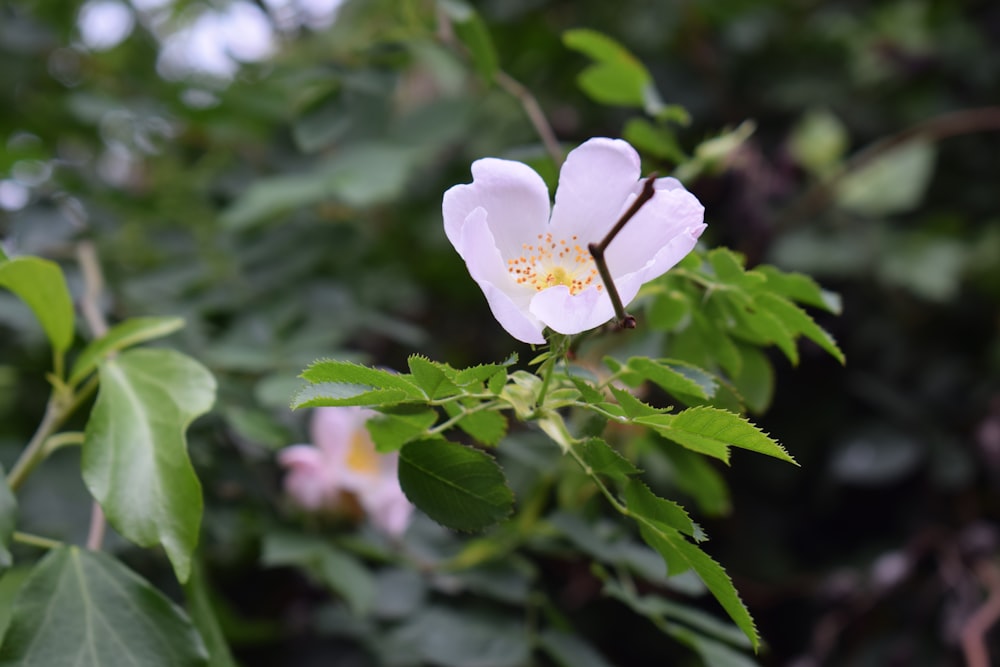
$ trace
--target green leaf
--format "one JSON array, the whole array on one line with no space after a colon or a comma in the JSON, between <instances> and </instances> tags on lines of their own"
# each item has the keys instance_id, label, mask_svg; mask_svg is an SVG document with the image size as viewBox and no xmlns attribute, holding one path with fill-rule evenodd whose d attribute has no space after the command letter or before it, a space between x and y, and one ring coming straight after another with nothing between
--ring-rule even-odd
<instances>
[{"instance_id":1,"label":"green leaf","mask_svg":"<svg viewBox=\"0 0 1000 667\"><path fill-rule=\"evenodd\" d=\"M670 445L660 448L677 473L671 479L681 492L689 495L693 498L702 513L709 516L725 516L731 511L731 501L725 481L709 460L685 448Z\"/></svg>"},{"instance_id":2,"label":"green leaf","mask_svg":"<svg viewBox=\"0 0 1000 667\"><path fill-rule=\"evenodd\" d=\"M626 504L632 516L641 516L649 520L662 524L687 535L694 537L696 533L695 525L684 508L674 502L655 495L646 484L638 480L630 480L625 489Z\"/></svg>"},{"instance_id":3,"label":"green leaf","mask_svg":"<svg viewBox=\"0 0 1000 667\"><path fill-rule=\"evenodd\" d=\"M522 619L509 615L468 608L450 609L439 606L429 606L403 623L380 636L377 649L381 658L380 664L395 665L434 665L442 667L521 667L532 664L527 634Z\"/></svg>"},{"instance_id":4,"label":"green leaf","mask_svg":"<svg viewBox=\"0 0 1000 667\"><path fill-rule=\"evenodd\" d=\"M831 335L821 327L803 310L786 299L772 294L765 293L758 296L756 302L765 308L782 322L787 329L795 333L804 335L822 348L842 364L846 363L844 355Z\"/></svg>"},{"instance_id":5,"label":"green leaf","mask_svg":"<svg viewBox=\"0 0 1000 667\"><path fill-rule=\"evenodd\" d=\"M761 340L777 345L793 365L797 365L799 360L798 352L793 334L783 322L771 312L759 306L752 309L743 311L740 315L741 322L755 335Z\"/></svg>"},{"instance_id":6,"label":"green leaf","mask_svg":"<svg viewBox=\"0 0 1000 667\"><path fill-rule=\"evenodd\" d=\"M562 667L611 667L611 665L593 646L577 635L547 627L538 636L537 640L540 647L552 657L555 662Z\"/></svg>"},{"instance_id":7,"label":"green leaf","mask_svg":"<svg viewBox=\"0 0 1000 667\"><path fill-rule=\"evenodd\" d=\"M563 42L566 47L584 53L595 62L580 73L577 80L579 86L590 98L603 104L627 106L641 108L646 106L648 91L653 85L652 78L647 69L626 49L614 40L599 32L588 29L574 29L563 32Z\"/></svg>"},{"instance_id":8,"label":"green leaf","mask_svg":"<svg viewBox=\"0 0 1000 667\"><path fill-rule=\"evenodd\" d=\"M417 406L400 406L383 410L381 416L367 421L366 426L376 446L377 452L386 453L397 450L407 443L424 436L427 429L434 424L437 419L438 415L433 409Z\"/></svg>"},{"instance_id":9,"label":"green leaf","mask_svg":"<svg viewBox=\"0 0 1000 667\"><path fill-rule=\"evenodd\" d=\"M644 118L632 118L627 121L622 132L622 137L640 151L661 159L669 160L675 163L683 163L687 157L679 145L672 129L662 126L656 126Z\"/></svg>"},{"instance_id":10,"label":"green leaf","mask_svg":"<svg viewBox=\"0 0 1000 667\"><path fill-rule=\"evenodd\" d=\"M728 248L718 247L710 251L707 256L708 261L718 279L723 282L735 285L745 285L746 274L744 269L745 259Z\"/></svg>"},{"instance_id":11,"label":"green leaf","mask_svg":"<svg viewBox=\"0 0 1000 667\"><path fill-rule=\"evenodd\" d=\"M312 383L338 383L352 385L364 385L374 389L392 389L401 391L415 399L426 398L420 389L409 377L380 369L345 361L331 360L318 360L305 369L300 377Z\"/></svg>"},{"instance_id":12,"label":"green leaf","mask_svg":"<svg viewBox=\"0 0 1000 667\"><path fill-rule=\"evenodd\" d=\"M482 444L492 446L497 445L507 433L508 423L506 417L498 411L479 410L475 412L468 412L456 422L459 428ZM472 406L464 406L453 403L444 404L444 409L450 417L456 417Z\"/></svg>"},{"instance_id":13,"label":"green leaf","mask_svg":"<svg viewBox=\"0 0 1000 667\"><path fill-rule=\"evenodd\" d=\"M792 300L822 309L834 314L840 314L842 309L842 302L838 294L823 289L810 277L804 274L795 272L784 272L772 265L759 265L752 270L763 275L767 278L766 286L776 292Z\"/></svg>"},{"instance_id":14,"label":"green leaf","mask_svg":"<svg viewBox=\"0 0 1000 667\"><path fill-rule=\"evenodd\" d=\"M407 392L396 389L378 389L372 390L368 385L360 385L340 383L321 383L306 386L297 392L293 399L291 407L295 409L314 407L351 406L365 406L372 407L393 406L413 400Z\"/></svg>"},{"instance_id":15,"label":"green leaf","mask_svg":"<svg viewBox=\"0 0 1000 667\"><path fill-rule=\"evenodd\" d=\"M788 150L798 163L817 176L827 176L841 160L848 146L849 140L847 131L840 119L826 109L810 109L802 118L793 129L788 142Z\"/></svg>"},{"instance_id":16,"label":"green leaf","mask_svg":"<svg viewBox=\"0 0 1000 667\"><path fill-rule=\"evenodd\" d=\"M205 642L209 655L209 664L213 667L237 667L221 627L211 600L210 593L201 563L196 558L192 563L191 575L183 587L187 604L188 611L195 626Z\"/></svg>"},{"instance_id":17,"label":"green leaf","mask_svg":"<svg viewBox=\"0 0 1000 667\"><path fill-rule=\"evenodd\" d=\"M189 575L191 554L197 543L202 511L201 487L188 456L185 432L192 421L209 410L215 399L216 383L211 373L195 360L173 350L140 348L126 351L99 364L100 388L86 428L82 456L83 478L92 495L101 505L109 521L124 537L144 547L162 544L180 581L185 581Z\"/></svg>"},{"instance_id":18,"label":"green leaf","mask_svg":"<svg viewBox=\"0 0 1000 667\"><path fill-rule=\"evenodd\" d=\"M184 326L184 319L175 317L139 317L127 320L113 327L102 337L89 343L80 354L73 365L69 380L69 385L76 385L95 369L97 365L103 358L116 351L171 334Z\"/></svg>"},{"instance_id":19,"label":"green leaf","mask_svg":"<svg viewBox=\"0 0 1000 667\"><path fill-rule=\"evenodd\" d=\"M9 259L5 252L3 248L3 245L4 244L0 243L0 263L2 263L8 261Z\"/></svg>"},{"instance_id":20,"label":"green leaf","mask_svg":"<svg viewBox=\"0 0 1000 667\"><path fill-rule=\"evenodd\" d=\"M691 543L677 531L662 524L640 521L640 532L646 542L663 556L669 571L673 572L681 565L694 570L730 617L749 639L754 651L759 648L760 640L753 620L724 569L697 546Z\"/></svg>"},{"instance_id":21,"label":"green leaf","mask_svg":"<svg viewBox=\"0 0 1000 667\"><path fill-rule=\"evenodd\" d=\"M740 372L731 378L734 385L747 406L752 413L759 414L766 412L770 405L774 394L775 380L773 366L767 356L759 348L741 343L738 348L742 360Z\"/></svg>"},{"instance_id":22,"label":"green leaf","mask_svg":"<svg viewBox=\"0 0 1000 667\"><path fill-rule=\"evenodd\" d=\"M425 357L418 355L411 355L408 359L408 364L413 380L430 399L437 399L455 395L463 392L449 379L449 374L454 375L455 371L446 365L431 361Z\"/></svg>"},{"instance_id":23,"label":"green leaf","mask_svg":"<svg viewBox=\"0 0 1000 667\"><path fill-rule=\"evenodd\" d=\"M501 363L483 364L460 370L454 378L454 382L461 386L468 386L474 384L488 381L498 373L502 373L506 374L507 368L513 365L517 360L517 355L515 354Z\"/></svg>"},{"instance_id":24,"label":"green leaf","mask_svg":"<svg viewBox=\"0 0 1000 667\"><path fill-rule=\"evenodd\" d=\"M698 399L707 400L712 395L706 392L705 387L664 362L642 357L631 357L627 363L628 368L633 370L644 378L651 381L677 398L694 397ZM711 393L714 394L714 387Z\"/></svg>"},{"instance_id":25,"label":"green leaf","mask_svg":"<svg viewBox=\"0 0 1000 667\"><path fill-rule=\"evenodd\" d=\"M629 391L609 385L609 389L626 415L630 419L638 417L664 413L666 409L656 408L650 406L634 396Z\"/></svg>"},{"instance_id":26,"label":"green leaf","mask_svg":"<svg viewBox=\"0 0 1000 667\"><path fill-rule=\"evenodd\" d=\"M673 331L682 327L689 321L692 311L691 301L683 291L672 289L663 293L657 294L651 302L647 312L647 316L650 326L665 331Z\"/></svg>"},{"instance_id":27,"label":"green leaf","mask_svg":"<svg viewBox=\"0 0 1000 667\"><path fill-rule=\"evenodd\" d=\"M150 584L109 556L102 553L67 547L51 551L38 564L23 585L16 600L9 628L0 649L0 665L43 665L47 667L107 667L111 665L141 665L145 667L202 667L208 665L208 654L201 638L185 614Z\"/></svg>"},{"instance_id":28,"label":"green leaf","mask_svg":"<svg viewBox=\"0 0 1000 667\"><path fill-rule=\"evenodd\" d=\"M452 21L456 35L470 52L474 66L480 75L487 84L491 84L498 69L498 56L486 24L474 9L466 3L459 0L438 0L438 5Z\"/></svg>"},{"instance_id":29,"label":"green leaf","mask_svg":"<svg viewBox=\"0 0 1000 667\"><path fill-rule=\"evenodd\" d=\"M628 480L630 476L640 472L632 463L600 438L590 438L573 445L573 448L593 472L623 482Z\"/></svg>"},{"instance_id":30,"label":"green leaf","mask_svg":"<svg viewBox=\"0 0 1000 667\"><path fill-rule=\"evenodd\" d=\"M514 499L500 468L493 459L484 453L441 439L408 442L400 451L399 466L399 482L406 496L419 508L438 523L457 530L472 531L482 530L504 519L512 512Z\"/></svg>"},{"instance_id":31,"label":"green leaf","mask_svg":"<svg viewBox=\"0 0 1000 667\"><path fill-rule=\"evenodd\" d=\"M53 262L35 257L19 257L0 263L0 288L6 288L15 294L30 307L41 324L53 348L59 352L65 352L71 344L74 336L74 314L72 302L64 276L59 266Z\"/></svg>"},{"instance_id":32,"label":"green leaf","mask_svg":"<svg viewBox=\"0 0 1000 667\"><path fill-rule=\"evenodd\" d=\"M16 526L17 514L17 501L7 482L6 475L0 466L0 571L9 567L13 564L13 558L8 548Z\"/></svg>"},{"instance_id":33,"label":"green leaf","mask_svg":"<svg viewBox=\"0 0 1000 667\"><path fill-rule=\"evenodd\" d=\"M745 419L734 413L711 407L695 407L674 415L659 415L636 419L636 423L641 423L651 426L659 433L669 439L690 449L714 456L726 461L729 455L720 456L715 453L734 446L765 454L795 464L795 460L775 441Z\"/></svg>"}]
</instances>

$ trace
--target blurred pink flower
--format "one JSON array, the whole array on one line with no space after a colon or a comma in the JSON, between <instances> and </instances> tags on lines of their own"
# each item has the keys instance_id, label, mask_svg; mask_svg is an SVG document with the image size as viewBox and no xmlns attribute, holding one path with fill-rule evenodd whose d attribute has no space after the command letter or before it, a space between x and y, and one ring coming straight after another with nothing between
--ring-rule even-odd
<instances>
[{"instance_id":1,"label":"blurred pink flower","mask_svg":"<svg viewBox=\"0 0 1000 667\"><path fill-rule=\"evenodd\" d=\"M574 334L599 326L615 315L587 245L601 241L642 190L640 157L626 141L594 137L570 152L561 170L553 207L545 183L533 169L520 162L491 158L480 159L472 164L473 183L453 186L444 194L443 213L446 234L482 290L496 319L514 337L527 343L544 343L543 331L546 326L562 334ZM693 249L704 228L702 204L674 178L657 179L656 191L608 247L604 257L624 305L635 297L642 284L665 273Z\"/></svg>"},{"instance_id":2,"label":"blurred pink flower","mask_svg":"<svg viewBox=\"0 0 1000 667\"><path fill-rule=\"evenodd\" d=\"M286 468L285 487L287 493L302 508L313 511L337 511L350 513L353 504L360 507L376 526L389 535L399 536L407 529L413 508L401 490L397 479L398 453L378 454L364 424L377 413L359 407L324 407L313 410L311 426L312 445L292 445L278 454L279 463Z\"/></svg>"}]
</instances>

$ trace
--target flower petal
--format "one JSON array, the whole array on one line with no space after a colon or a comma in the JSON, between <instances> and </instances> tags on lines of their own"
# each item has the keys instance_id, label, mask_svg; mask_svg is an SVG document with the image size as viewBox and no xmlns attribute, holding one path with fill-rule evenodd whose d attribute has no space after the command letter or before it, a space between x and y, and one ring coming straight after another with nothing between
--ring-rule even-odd
<instances>
[{"instance_id":1,"label":"flower petal","mask_svg":"<svg viewBox=\"0 0 1000 667\"><path fill-rule=\"evenodd\" d=\"M554 235L565 238L575 234L585 243L599 242L617 220L624 208L623 204L634 191L641 172L640 159L635 150L625 141L594 137L569 153L561 169L552 217L551 230Z\"/></svg>"},{"instance_id":2,"label":"flower petal","mask_svg":"<svg viewBox=\"0 0 1000 667\"><path fill-rule=\"evenodd\" d=\"M576 334L596 327L610 320L614 315L613 307L609 298L604 290L598 290L595 285L572 296L567 286L560 285L539 291L532 299L530 306L531 313L547 326L561 334Z\"/></svg>"},{"instance_id":3,"label":"flower petal","mask_svg":"<svg viewBox=\"0 0 1000 667\"><path fill-rule=\"evenodd\" d=\"M318 448L307 445L295 445L284 449L278 455L278 462L288 469L284 482L285 491L298 505L307 510L317 510L324 505L331 490L325 468L325 458Z\"/></svg>"},{"instance_id":4,"label":"flower petal","mask_svg":"<svg viewBox=\"0 0 1000 667\"><path fill-rule=\"evenodd\" d=\"M657 189L654 195L636 214L608 246L605 254L609 270L617 285L621 277L638 272L643 283L663 274L691 251L704 228L704 208L694 196L677 183L671 183L674 187Z\"/></svg>"},{"instance_id":5,"label":"flower petal","mask_svg":"<svg viewBox=\"0 0 1000 667\"><path fill-rule=\"evenodd\" d=\"M543 326L528 310L529 299L535 290L517 284L509 274L494 240L492 232L487 220L487 212L482 208L476 208L469 216L462 227L456 248L465 260L471 275L480 287L486 297L493 315L505 330L517 339L527 343L542 344L545 340L542 334Z\"/></svg>"},{"instance_id":6,"label":"flower petal","mask_svg":"<svg viewBox=\"0 0 1000 667\"><path fill-rule=\"evenodd\" d=\"M366 421L374 415L373 411L357 407L322 407L314 409L310 426L310 433L313 444L321 450L330 458L332 463L339 466L347 454L353 433L359 428L363 428Z\"/></svg>"},{"instance_id":7,"label":"flower petal","mask_svg":"<svg viewBox=\"0 0 1000 667\"><path fill-rule=\"evenodd\" d=\"M476 207L484 209L492 235L503 257L510 258L521 255L522 245L547 230L550 207L548 190L542 178L530 167L520 162L485 157L472 164L473 183L453 186L445 193L442 206L446 235L460 253L459 243L462 227Z\"/></svg>"}]
</instances>

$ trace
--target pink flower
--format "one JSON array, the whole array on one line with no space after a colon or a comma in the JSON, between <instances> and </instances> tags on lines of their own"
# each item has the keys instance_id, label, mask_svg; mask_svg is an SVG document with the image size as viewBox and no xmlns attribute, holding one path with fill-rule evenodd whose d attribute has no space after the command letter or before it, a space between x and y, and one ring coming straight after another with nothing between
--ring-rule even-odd
<instances>
[{"instance_id":1,"label":"pink flower","mask_svg":"<svg viewBox=\"0 0 1000 667\"><path fill-rule=\"evenodd\" d=\"M574 334L602 325L614 316L613 306L586 246L601 241L641 191L639 154L625 141L594 137L571 152L562 166L554 206L550 206L548 191L540 175L523 163L492 158L478 160L472 164L473 183L453 186L444 194L443 213L446 234L484 293L496 319L514 337L527 343L544 343L543 331L546 326L562 334ZM703 207L675 178L657 179L656 192L609 245L604 257L624 305L635 297L642 284L665 273L693 249L704 228Z\"/></svg>"},{"instance_id":2,"label":"pink flower","mask_svg":"<svg viewBox=\"0 0 1000 667\"><path fill-rule=\"evenodd\" d=\"M400 536L407 528L413 509L400 488L397 475L398 454L377 454L365 424L376 412L358 407L323 407L314 410L311 425L312 445L292 445L278 454L279 463L288 469L285 479L286 492L299 506L312 511L350 511L352 502L357 504L379 529L393 536Z\"/></svg>"}]
</instances>

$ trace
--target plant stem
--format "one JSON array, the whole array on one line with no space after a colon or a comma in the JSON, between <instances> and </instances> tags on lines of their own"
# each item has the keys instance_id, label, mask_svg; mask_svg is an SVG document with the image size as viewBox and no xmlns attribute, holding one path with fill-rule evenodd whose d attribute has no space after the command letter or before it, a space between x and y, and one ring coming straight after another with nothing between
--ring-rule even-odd
<instances>
[{"instance_id":1,"label":"plant stem","mask_svg":"<svg viewBox=\"0 0 1000 667\"><path fill-rule=\"evenodd\" d=\"M23 532L15 531L12 536L13 540L20 543L45 549L53 549L65 546L63 542Z\"/></svg>"},{"instance_id":2,"label":"plant stem","mask_svg":"<svg viewBox=\"0 0 1000 667\"><path fill-rule=\"evenodd\" d=\"M636 327L636 318L625 312L623 305L607 265L604 254L611 242L642 207L647 202L655 195L655 188L656 172L648 176L639 195L629 208L623 214L601 242L588 244L588 248L595 262L606 290L612 302L615 314L621 328L631 329Z\"/></svg>"},{"instance_id":3,"label":"plant stem","mask_svg":"<svg viewBox=\"0 0 1000 667\"><path fill-rule=\"evenodd\" d=\"M526 87L502 70L497 70L495 77L496 81L499 86L518 100L542 141L548 153L557 167L561 166L564 160L562 151L554 131L548 121L537 100Z\"/></svg>"},{"instance_id":4,"label":"plant stem","mask_svg":"<svg viewBox=\"0 0 1000 667\"><path fill-rule=\"evenodd\" d=\"M7 478L8 485L12 491L17 491L30 473L44 458L46 441L68 415L65 409L60 390L54 387L50 396L43 418L31 439L12 468Z\"/></svg>"}]
</instances>

